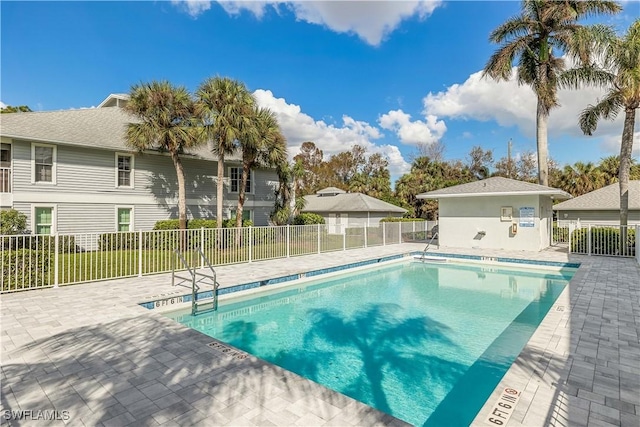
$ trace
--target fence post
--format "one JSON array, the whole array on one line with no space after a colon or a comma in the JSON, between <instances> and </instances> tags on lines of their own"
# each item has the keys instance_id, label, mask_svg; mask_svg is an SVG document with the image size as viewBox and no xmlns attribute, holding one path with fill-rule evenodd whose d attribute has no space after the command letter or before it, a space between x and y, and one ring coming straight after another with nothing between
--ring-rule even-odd
<instances>
[{"instance_id":1,"label":"fence post","mask_svg":"<svg viewBox=\"0 0 640 427\"><path fill-rule=\"evenodd\" d=\"M343 236L343 251L347 250L346 249L346 233L344 230L342 234Z\"/></svg>"},{"instance_id":2,"label":"fence post","mask_svg":"<svg viewBox=\"0 0 640 427\"><path fill-rule=\"evenodd\" d=\"M317 227L317 252L320 253L321 253L321 245L320 228L320 224L318 224Z\"/></svg>"},{"instance_id":3,"label":"fence post","mask_svg":"<svg viewBox=\"0 0 640 427\"><path fill-rule=\"evenodd\" d=\"M639 265L640 265L640 225L636 225L635 232L635 238L636 248L635 246L636 252L636 259Z\"/></svg>"},{"instance_id":4,"label":"fence post","mask_svg":"<svg viewBox=\"0 0 640 427\"><path fill-rule=\"evenodd\" d=\"M142 230L139 230L138 237L138 277L142 277L143 273L143 234Z\"/></svg>"},{"instance_id":5,"label":"fence post","mask_svg":"<svg viewBox=\"0 0 640 427\"><path fill-rule=\"evenodd\" d=\"M568 253L571 254L572 252L571 238L572 232L572 223L569 223L568 230Z\"/></svg>"},{"instance_id":6,"label":"fence post","mask_svg":"<svg viewBox=\"0 0 640 427\"><path fill-rule=\"evenodd\" d=\"M398 239L398 243L401 244L402 242L402 223L400 220L398 223L399 234Z\"/></svg>"},{"instance_id":7,"label":"fence post","mask_svg":"<svg viewBox=\"0 0 640 427\"><path fill-rule=\"evenodd\" d=\"M59 286L59 234L56 232L54 240L54 248L55 252L54 259L54 288L60 287Z\"/></svg>"},{"instance_id":8,"label":"fence post","mask_svg":"<svg viewBox=\"0 0 640 427\"><path fill-rule=\"evenodd\" d=\"M386 222L382 222L383 226L383 246L387 245L386 244Z\"/></svg>"},{"instance_id":9,"label":"fence post","mask_svg":"<svg viewBox=\"0 0 640 427\"><path fill-rule=\"evenodd\" d=\"M587 238L588 246L588 255L591 256L591 224L589 224L588 229L588 240Z\"/></svg>"},{"instance_id":10,"label":"fence post","mask_svg":"<svg viewBox=\"0 0 640 427\"><path fill-rule=\"evenodd\" d=\"M365 223L364 228L364 247L367 248L367 226Z\"/></svg>"},{"instance_id":11,"label":"fence post","mask_svg":"<svg viewBox=\"0 0 640 427\"><path fill-rule=\"evenodd\" d=\"M249 229L248 234L249 232L249 248L248 253L249 261L247 262L251 263L252 261L252 251L253 247L252 243L253 239L252 240L253 235L252 228L254 228L250 226ZM243 229L239 229L240 231Z\"/></svg>"},{"instance_id":12,"label":"fence post","mask_svg":"<svg viewBox=\"0 0 640 427\"><path fill-rule=\"evenodd\" d=\"M286 257L289 258L290 256L290 226L288 223L286 226Z\"/></svg>"},{"instance_id":13,"label":"fence post","mask_svg":"<svg viewBox=\"0 0 640 427\"><path fill-rule=\"evenodd\" d=\"M201 227L200 232L200 242L199 246L203 254L205 254L204 239L204 227ZM200 268L203 269L205 268L204 262L204 258L202 257L200 257Z\"/></svg>"}]
</instances>

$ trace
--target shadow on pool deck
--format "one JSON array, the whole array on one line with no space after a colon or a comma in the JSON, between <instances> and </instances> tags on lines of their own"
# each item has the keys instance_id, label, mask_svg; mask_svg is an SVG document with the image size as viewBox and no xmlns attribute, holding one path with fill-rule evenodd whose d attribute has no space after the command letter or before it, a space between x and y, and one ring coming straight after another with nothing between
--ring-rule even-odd
<instances>
[{"instance_id":1,"label":"shadow on pool deck","mask_svg":"<svg viewBox=\"0 0 640 427\"><path fill-rule=\"evenodd\" d=\"M200 423L208 425L266 425L321 424L332 420L336 425L371 424L404 425L393 418L277 367L250 356L240 360L208 347L211 338L160 317L139 316L90 327L81 327L44 339L36 340L20 350L20 358L2 361L2 410L47 410L68 411L72 421L92 425L158 425L172 420L179 425L194 425ZM23 425L17 419L10 425Z\"/></svg>"}]
</instances>

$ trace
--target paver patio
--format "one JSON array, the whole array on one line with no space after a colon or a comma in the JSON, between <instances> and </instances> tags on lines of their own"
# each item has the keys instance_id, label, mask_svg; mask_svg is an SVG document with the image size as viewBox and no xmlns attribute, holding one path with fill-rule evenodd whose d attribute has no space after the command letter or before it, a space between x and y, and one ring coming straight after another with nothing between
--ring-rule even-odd
<instances>
[{"instance_id":1,"label":"paver patio","mask_svg":"<svg viewBox=\"0 0 640 427\"><path fill-rule=\"evenodd\" d=\"M174 292L168 275L156 275L1 295L0 299L2 383L0 388L3 425L52 425L51 421L6 420L4 410L47 410L68 411L69 419L57 422L72 425L282 425L405 425L401 421L252 356L241 360L206 345L215 340L165 318L156 310L148 310L137 305L155 295ZM581 267L474 422L482 425L501 386L511 386L523 392L508 425L640 425L640 268L633 259L573 256L554 251L535 253L484 250L481 255L579 262ZM405 244L217 267L218 281L225 286L422 249L424 244ZM440 248L441 252L476 253L480 251Z\"/></svg>"}]
</instances>

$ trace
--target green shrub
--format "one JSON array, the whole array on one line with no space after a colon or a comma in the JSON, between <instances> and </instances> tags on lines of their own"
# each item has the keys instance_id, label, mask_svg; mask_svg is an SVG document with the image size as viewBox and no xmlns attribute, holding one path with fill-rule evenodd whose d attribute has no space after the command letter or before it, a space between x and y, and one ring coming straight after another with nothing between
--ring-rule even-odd
<instances>
[{"instance_id":1,"label":"green shrub","mask_svg":"<svg viewBox=\"0 0 640 427\"><path fill-rule=\"evenodd\" d=\"M382 219L381 218L380 222L409 222L422 221L426 221L422 218L413 218L393 217L387 217Z\"/></svg>"},{"instance_id":2,"label":"green shrub","mask_svg":"<svg viewBox=\"0 0 640 427\"><path fill-rule=\"evenodd\" d=\"M296 225L304 225L321 224L325 224L325 220L321 215L314 213L302 213L294 217L293 224Z\"/></svg>"},{"instance_id":3,"label":"green shrub","mask_svg":"<svg viewBox=\"0 0 640 427\"><path fill-rule=\"evenodd\" d=\"M236 227L236 218L231 218L223 221L223 228L232 228ZM253 226L253 222L251 220L245 219L242 222L242 227L246 227Z\"/></svg>"},{"instance_id":4,"label":"green shrub","mask_svg":"<svg viewBox=\"0 0 640 427\"><path fill-rule=\"evenodd\" d=\"M217 228L217 221L214 219L193 219L188 221L188 226L187 224L188 229L212 228Z\"/></svg>"},{"instance_id":5,"label":"green shrub","mask_svg":"<svg viewBox=\"0 0 640 427\"><path fill-rule=\"evenodd\" d=\"M9 209L5 210L0 210L0 235L8 235L23 234L26 232L27 222L27 217L22 213L14 209Z\"/></svg>"},{"instance_id":6,"label":"green shrub","mask_svg":"<svg viewBox=\"0 0 640 427\"><path fill-rule=\"evenodd\" d=\"M593 227L591 230L591 242L590 253L596 255L620 255L621 237L619 227ZM589 228L580 228L573 231L571 235L571 251L576 252L585 253L589 252ZM635 229L628 227L624 255L635 256L635 244L636 240Z\"/></svg>"},{"instance_id":7,"label":"green shrub","mask_svg":"<svg viewBox=\"0 0 640 427\"><path fill-rule=\"evenodd\" d=\"M55 236L43 235L26 235L19 235L2 237L2 247L7 250L29 249L38 250L45 250L53 252L55 251ZM60 235L58 242L58 253L74 253L79 250L75 244L75 237L72 235Z\"/></svg>"},{"instance_id":8,"label":"green shrub","mask_svg":"<svg viewBox=\"0 0 640 427\"><path fill-rule=\"evenodd\" d=\"M175 230L179 229L179 220L177 219L170 219L168 220L161 220L156 222L153 228L153 230Z\"/></svg>"},{"instance_id":9,"label":"green shrub","mask_svg":"<svg viewBox=\"0 0 640 427\"><path fill-rule=\"evenodd\" d=\"M45 286L53 284L53 269L51 252L46 250L22 249L15 250L3 251L2 256L2 273L0 290L5 291L21 289L26 287Z\"/></svg>"},{"instance_id":10,"label":"green shrub","mask_svg":"<svg viewBox=\"0 0 640 427\"><path fill-rule=\"evenodd\" d=\"M119 233L108 233L100 235L99 244L99 250L103 251L120 250L129 250L138 249L139 245L139 240L138 233L134 232L121 232Z\"/></svg>"}]
</instances>

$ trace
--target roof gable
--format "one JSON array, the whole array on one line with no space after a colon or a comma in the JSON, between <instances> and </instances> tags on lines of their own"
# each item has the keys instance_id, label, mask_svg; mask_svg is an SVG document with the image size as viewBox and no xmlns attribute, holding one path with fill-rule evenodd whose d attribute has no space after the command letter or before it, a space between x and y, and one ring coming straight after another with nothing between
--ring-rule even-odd
<instances>
[{"instance_id":1,"label":"roof gable","mask_svg":"<svg viewBox=\"0 0 640 427\"><path fill-rule=\"evenodd\" d=\"M126 126L137 120L119 107L110 108L92 108L72 110L3 114L0 124L0 135L14 139L52 143L64 145L132 152L135 151L126 145L124 137ZM199 147L187 151L186 154L213 161L217 161L217 155L212 153L207 144L203 144ZM224 157L228 160L235 161L241 159L240 153Z\"/></svg>"},{"instance_id":2,"label":"roof gable","mask_svg":"<svg viewBox=\"0 0 640 427\"><path fill-rule=\"evenodd\" d=\"M343 192L332 196L310 195L304 197L306 204L302 211L307 212L372 212L403 213L408 212L404 209L399 207L370 196L360 193L347 193Z\"/></svg>"},{"instance_id":3,"label":"roof gable","mask_svg":"<svg viewBox=\"0 0 640 427\"><path fill-rule=\"evenodd\" d=\"M553 206L553 210L620 210L620 196L619 183L615 183L558 204ZM629 182L629 210L640 210L640 180L633 180Z\"/></svg>"},{"instance_id":4,"label":"roof gable","mask_svg":"<svg viewBox=\"0 0 640 427\"><path fill-rule=\"evenodd\" d=\"M493 196L516 195L547 195L559 199L568 199L572 196L562 190L537 184L500 177L492 177L487 179L458 185L428 192L417 195L418 199L433 199L463 197L482 197Z\"/></svg>"}]
</instances>

